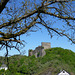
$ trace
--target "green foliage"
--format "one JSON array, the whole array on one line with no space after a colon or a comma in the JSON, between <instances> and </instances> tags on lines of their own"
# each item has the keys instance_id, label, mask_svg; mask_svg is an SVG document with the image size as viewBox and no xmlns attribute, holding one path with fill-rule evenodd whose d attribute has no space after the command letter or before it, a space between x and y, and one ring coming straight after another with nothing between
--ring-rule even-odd
<instances>
[{"instance_id":1,"label":"green foliage","mask_svg":"<svg viewBox=\"0 0 75 75\"><path fill-rule=\"evenodd\" d=\"M49 71L53 72L52 73L52 75L55 75L61 71L59 70L63 70L63 69L70 73L71 73L75 74L75 53L70 50L65 49L56 47L57 48L46 49L45 52L46 50L46 55L42 57L37 58L36 59L34 55L32 56L27 57L27 56L18 55L10 57L9 58L9 70L5 71L1 70L0 73L0 75L3 73L3 74L8 75L36 75L43 74Z\"/></svg>"},{"instance_id":2,"label":"green foliage","mask_svg":"<svg viewBox=\"0 0 75 75\"><path fill-rule=\"evenodd\" d=\"M34 51L31 49L29 49L29 52Z\"/></svg>"},{"instance_id":3,"label":"green foliage","mask_svg":"<svg viewBox=\"0 0 75 75\"><path fill-rule=\"evenodd\" d=\"M4 74L5 72L5 70L3 69L1 70L0 71L0 75Z\"/></svg>"}]
</instances>

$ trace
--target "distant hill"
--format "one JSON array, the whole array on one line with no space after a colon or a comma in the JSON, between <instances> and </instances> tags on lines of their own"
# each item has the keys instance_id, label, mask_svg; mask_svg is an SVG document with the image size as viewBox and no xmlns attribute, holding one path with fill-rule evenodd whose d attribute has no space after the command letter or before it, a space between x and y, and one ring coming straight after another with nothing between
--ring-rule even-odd
<instances>
[{"instance_id":1,"label":"distant hill","mask_svg":"<svg viewBox=\"0 0 75 75\"><path fill-rule=\"evenodd\" d=\"M65 69L63 70L65 70L72 75L75 75L75 53L70 50L56 47L57 48L46 49L45 52L46 50L46 55L43 57L35 58L34 54L33 56L26 57L28 56L17 55L9 57L9 70L6 71L2 70L0 71L0 75L3 73L3 74L8 75L57 75L60 71L61 70ZM0 64L1 66L1 62L0 60Z\"/></svg>"}]
</instances>

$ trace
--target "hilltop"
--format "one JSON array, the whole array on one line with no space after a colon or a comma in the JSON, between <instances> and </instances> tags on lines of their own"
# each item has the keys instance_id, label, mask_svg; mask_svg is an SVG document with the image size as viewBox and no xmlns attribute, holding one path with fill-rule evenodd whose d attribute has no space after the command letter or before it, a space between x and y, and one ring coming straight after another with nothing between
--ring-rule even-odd
<instances>
[{"instance_id":1,"label":"hilltop","mask_svg":"<svg viewBox=\"0 0 75 75\"><path fill-rule=\"evenodd\" d=\"M5 75L47 75L48 73L52 75L56 75L61 71L59 70L63 70L63 69L70 73L72 75L74 75L75 73L75 53L70 50L56 47L57 48L46 49L45 52L46 50L46 55L45 56L36 58L33 54L33 56L28 56L30 57L27 56L17 55L9 57L9 70L6 71L2 70L0 71L0 75L3 73L5 73ZM1 66L1 62L0 60L0 64Z\"/></svg>"}]
</instances>

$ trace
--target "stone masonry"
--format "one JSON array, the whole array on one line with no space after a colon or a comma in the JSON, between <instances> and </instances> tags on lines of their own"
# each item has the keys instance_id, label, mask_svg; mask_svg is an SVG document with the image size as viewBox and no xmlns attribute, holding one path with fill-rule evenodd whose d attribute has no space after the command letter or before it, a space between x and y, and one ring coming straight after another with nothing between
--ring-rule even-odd
<instances>
[{"instance_id":1,"label":"stone masonry","mask_svg":"<svg viewBox=\"0 0 75 75\"><path fill-rule=\"evenodd\" d=\"M47 49L51 48L51 44L47 42L43 42L42 41L41 46L36 47L35 50L29 50L29 56L35 55L36 58L42 56L42 57L46 54L45 49Z\"/></svg>"}]
</instances>

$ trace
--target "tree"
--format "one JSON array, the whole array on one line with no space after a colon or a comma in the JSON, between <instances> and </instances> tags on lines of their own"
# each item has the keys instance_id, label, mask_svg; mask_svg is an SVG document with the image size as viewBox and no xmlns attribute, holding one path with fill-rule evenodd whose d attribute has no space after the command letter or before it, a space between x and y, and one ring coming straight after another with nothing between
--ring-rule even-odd
<instances>
[{"instance_id":1,"label":"tree","mask_svg":"<svg viewBox=\"0 0 75 75\"><path fill-rule=\"evenodd\" d=\"M0 0L0 14L2 12L5 7L5 6L9 0Z\"/></svg>"},{"instance_id":2,"label":"tree","mask_svg":"<svg viewBox=\"0 0 75 75\"><path fill-rule=\"evenodd\" d=\"M0 7L0 17L1 15L0 22L0 45L1 45L0 49L3 49L1 48L6 47L6 52L7 50L6 56L8 55L8 51L9 47L10 49L14 48L18 50L19 52L20 50L20 46L18 45L24 45L22 40L20 40L20 36L23 34L25 34L30 31L38 31L36 30L37 28L42 29L38 26L40 25L44 26L48 31L51 37L53 37L55 35L60 36L64 36L68 38L71 42L75 44L75 24L74 26L75 18L75 8L74 10L75 4L74 6L75 1L71 0L72 1L64 0L37 0L39 1L35 0L15 0L17 1L13 0L14 1L10 0L1 0ZM53 23L58 22L61 21L63 24L57 26Z\"/></svg>"}]
</instances>

